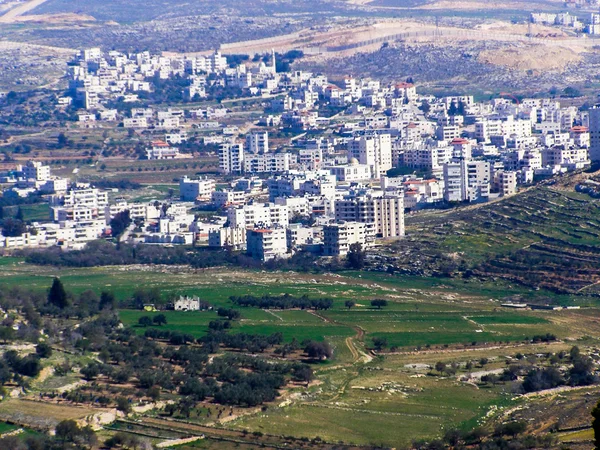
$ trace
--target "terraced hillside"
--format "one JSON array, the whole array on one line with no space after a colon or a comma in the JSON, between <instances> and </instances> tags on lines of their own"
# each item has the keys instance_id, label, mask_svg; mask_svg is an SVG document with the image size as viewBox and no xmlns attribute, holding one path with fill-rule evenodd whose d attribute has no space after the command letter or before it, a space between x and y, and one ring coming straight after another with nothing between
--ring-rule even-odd
<instances>
[{"instance_id":1,"label":"terraced hillside","mask_svg":"<svg viewBox=\"0 0 600 450\"><path fill-rule=\"evenodd\" d=\"M508 199L479 207L468 207L461 210L442 213L428 213L407 218L408 239L391 246L390 262L400 270L416 273L453 274L460 273L464 276L498 277L557 292L576 293L584 291L589 294L594 293L599 289L600 271L598 260L600 253L600 202L580 193L554 190L548 187L538 187Z\"/></svg>"}]
</instances>

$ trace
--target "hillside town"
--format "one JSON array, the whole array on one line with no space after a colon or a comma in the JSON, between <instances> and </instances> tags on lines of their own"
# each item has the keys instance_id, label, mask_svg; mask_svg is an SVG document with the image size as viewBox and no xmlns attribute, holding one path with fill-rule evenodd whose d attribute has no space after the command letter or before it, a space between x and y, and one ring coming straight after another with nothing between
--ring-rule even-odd
<instances>
[{"instance_id":1,"label":"hillside town","mask_svg":"<svg viewBox=\"0 0 600 450\"><path fill-rule=\"evenodd\" d=\"M499 197L514 195L520 188L557 174L583 169L600 157L600 109L563 106L557 99L515 99L507 95L478 103L469 95L438 98L419 94L412 80L385 85L376 80L347 77L336 85L323 75L303 72L278 72L275 51L250 68L243 64L231 64L218 51L208 57L170 58L143 53L128 55L88 48L68 68L71 96L58 98L59 105L77 104L79 127L123 127L140 132L148 147L143 159L193 158L178 149L191 134L216 148L220 174L197 178L186 176L179 180L180 201L133 203L92 185L53 176L49 166L33 160L2 175L6 196L42 195L53 210L48 222L34 222L27 228L3 231L2 246L9 249L55 246L80 249L88 241L113 236L110 225L115 216L127 212L132 223L118 239L161 245L204 245L241 250L262 261L288 257L299 251L337 257L346 255L354 243L366 248L377 244L377 239L397 239L404 236L404 212L474 202L486 202ZM182 97L202 99L216 86L237 88L236 96L262 99L259 119L244 131L229 120L230 112L224 105L201 110L177 108L122 107L131 101L140 106L138 93L156 91L155 81L175 78L188 82ZM270 141L271 133L289 132L292 139ZM208 220L195 213L199 208L216 212ZM109 104L117 104L122 108L108 109Z\"/></svg>"}]
</instances>

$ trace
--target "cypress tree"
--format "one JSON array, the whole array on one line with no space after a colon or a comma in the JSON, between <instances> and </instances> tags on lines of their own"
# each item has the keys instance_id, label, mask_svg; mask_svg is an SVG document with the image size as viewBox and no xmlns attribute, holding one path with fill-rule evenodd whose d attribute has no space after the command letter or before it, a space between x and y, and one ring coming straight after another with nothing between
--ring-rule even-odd
<instances>
[{"instance_id":1,"label":"cypress tree","mask_svg":"<svg viewBox=\"0 0 600 450\"><path fill-rule=\"evenodd\" d=\"M68 301L67 294L62 283L59 278L55 277L54 279L48 295L48 303L56 306L61 309L63 309L68 306Z\"/></svg>"}]
</instances>

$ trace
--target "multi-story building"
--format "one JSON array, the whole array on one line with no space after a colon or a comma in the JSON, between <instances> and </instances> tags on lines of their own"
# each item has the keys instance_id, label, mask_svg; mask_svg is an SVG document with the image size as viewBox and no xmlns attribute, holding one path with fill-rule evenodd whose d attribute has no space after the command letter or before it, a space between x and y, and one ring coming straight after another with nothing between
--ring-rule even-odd
<instances>
[{"instance_id":1,"label":"multi-story building","mask_svg":"<svg viewBox=\"0 0 600 450\"><path fill-rule=\"evenodd\" d=\"M235 205L242 205L245 203L247 196L246 192L228 189L225 190L215 191L212 192L211 199L214 205L219 208L232 206Z\"/></svg>"},{"instance_id":2,"label":"multi-story building","mask_svg":"<svg viewBox=\"0 0 600 450\"><path fill-rule=\"evenodd\" d=\"M501 170L501 171L494 172L494 181L495 189L499 192L501 196L508 196L516 194L517 190L517 176L516 172L510 171L505 171Z\"/></svg>"},{"instance_id":3,"label":"multi-story building","mask_svg":"<svg viewBox=\"0 0 600 450\"><path fill-rule=\"evenodd\" d=\"M50 177L50 167L44 165L38 161L28 161L22 168L23 175L26 180L47 181Z\"/></svg>"},{"instance_id":4,"label":"multi-story building","mask_svg":"<svg viewBox=\"0 0 600 450\"><path fill-rule=\"evenodd\" d=\"M344 165L328 166L324 168L330 171L330 173L336 177L337 181L342 181L349 182L369 180L369 179L373 178L373 172L371 166L363 164L360 164L356 158L351 158L349 165Z\"/></svg>"},{"instance_id":5,"label":"multi-story building","mask_svg":"<svg viewBox=\"0 0 600 450\"><path fill-rule=\"evenodd\" d=\"M244 148L242 144L234 143L222 143L219 148L219 167L222 172L227 174L232 173L241 173L244 169Z\"/></svg>"},{"instance_id":6,"label":"multi-story building","mask_svg":"<svg viewBox=\"0 0 600 450\"><path fill-rule=\"evenodd\" d=\"M359 222L344 222L346 223L331 224L323 227L323 255L328 256L340 257L348 254L351 245L356 243L361 244L363 249L368 246L368 237L369 233L367 224Z\"/></svg>"},{"instance_id":7,"label":"multi-story building","mask_svg":"<svg viewBox=\"0 0 600 450\"><path fill-rule=\"evenodd\" d=\"M592 162L600 161L600 105L596 105L588 111L589 115L589 122L590 144L589 157Z\"/></svg>"},{"instance_id":8,"label":"multi-story building","mask_svg":"<svg viewBox=\"0 0 600 450\"><path fill-rule=\"evenodd\" d=\"M250 229L246 230L246 240L247 254L254 258L262 261L266 261L277 258L284 258L288 256L287 249L287 237L285 228L259 228L255 229Z\"/></svg>"},{"instance_id":9,"label":"multi-story building","mask_svg":"<svg viewBox=\"0 0 600 450\"><path fill-rule=\"evenodd\" d=\"M335 217L337 222L356 222L373 224L374 232L377 236L384 238L400 237L405 235L404 224L404 203L402 195L380 195L378 196L366 194L368 195L350 196L335 202Z\"/></svg>"},{"instance_id":10,"label":"multi-story building","mask_svg":"<svg viewBox=\"0 0 600 450\"><path fill-rule=\"evenodd\" d=\"M266 173L285 172L290 169L290 153L267 153L265 154L255 154L245 155L244 160L244 171L248 173Z\"/></svg>"},{"instance_id":11,"label":"multi-story building","mask_svg":"<svg viewBox=\"0 0 600 450\"><path fill-rule=\"evenodd\" d=\"M147 159L152 160L173 159L179 156L179 149L171 146L165 142L157 141L158 142L153 142L151 148L146 149Z\"/></svg>"},{"instance_id":12,"label":"multi-story building","mask_svg":"<svg viewBox=\"0 0 600 450\"><path fill-rule=\"evenodd\" d=\"M443 165L444 190L444 197L446 201L453 202L484 200L489 198L490 188L490 166L488 162L484 161L474 161L462 160Z\"/></svg>"},{"instance_id":13,"label":"multi-story building","mask_svg":"<svg viewBox=\"0 0 600 450\"><path fill-rule=\"evenodd\" d=\"M246 244L247 228L237 227L224 227L214 230L209 230L208 237L208 245L211 247L216 247L223 248L225 247L237 250L244 248Z\"/></svg>"},{"instance_id":14,"label":"multi-story building","mask_svg":"<svg viewBox=\"0 0 600 450\"><path fill-rule=\"evenodd\" d=\"M189 179L186 175L180 181L179 185L180 191L180 199L183 201L210 200L212 194L215 190L215 181L212 179L201 179L195 180Z\"/></svg>"},{"instance_id":15,"label":"multi-story building","mask_svg":"<svg viewBox=\"0 0 600 450\"><path fill-rule=\"evenodd\" d=\"M246 141L245 150L247 153L258 154L264 154L269 152L269 140L267 131L256 131L246 135Z\"/></svg>"},{"instance_id":16,"label":"multi-story building","mask_svg":"<svg viewBox=\"0 0 600 450\"><path fill-rule=\"evenodd\" d=\"M289 208L285 205L278 205L271 203L266 204L253 204L236 207L230 207L227 212L227 218L230 226L235 228L237 227L242 228L271 227L275 225L279 227L286 227L289 223Z\"/></svg>"},{"instance_id":17,"label":"multi-story building","mask_svg":"<svg viewBox=\"0 0 600 450\"><path fill-rule=\"evenodd\" d=\"M371 178L378 178L383 174L392 168L392 147L390 134L370 134L354 138L348 142L348 150L349 156L357 159L359 163L370 167L371 171Z\"/></svg>"}]
</instances>

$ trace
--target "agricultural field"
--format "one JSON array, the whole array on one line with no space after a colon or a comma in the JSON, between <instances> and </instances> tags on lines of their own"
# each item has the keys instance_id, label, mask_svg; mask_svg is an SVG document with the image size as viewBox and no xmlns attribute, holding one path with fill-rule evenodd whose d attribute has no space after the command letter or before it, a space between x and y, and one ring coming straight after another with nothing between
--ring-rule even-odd
<instances>
[{"instance_id":1,"label":"agricultural field","mask_svg":"<svg viewBox=\"0 0 600 450\"><path fill-rule=\"evenodd\" d=\"M583 310L543 311L513 311L499 306L506 297L522 291L501 285L435 284L429 279L429 289L425 290L428 281L405 277L368 274L358 279L352 271L346 275L263 272L223 269L194 270L184 267L151 267L125 266L78 269L29 266L16 259L6 259L0 274L0 286L6 289L18 285L45 292L54 276L59 276L69 290L77 294L89 289L99 292L104 290L113 292L119 300L125 301L140 287L147 289L159 289L164 299L183 295L197 295L214 306L240 309L241 319L235 326L235 331L256 334L283 333L285 339L322 339L326 336L351 337L359 333L369 346L373 337L385 337L390 347L411 347L458 344L472 345L495 342L518 341L551 332L560 338L580 337L592 332L600 311L594 307L595 299L567 295L555 297L561 303L591 305ZM333 298L333 307L325 312L265 310L236 306L229 301L229 296L286 294ZM166 311L169 329L178 330L199 337L206 333L208 322L216 318L215 311L197 312ZM120 317L126 325L136 325L140 316L153 314L137 310L123 310ZM388 306L378 309L371 306L370 301L376 298L388 299ZM584 317L577 331L567 325ZM349 298L357 305L349 309L344 304ZM535 291L533 295L545 296L544 291ZM135 327L138 332L143 333L143 327Z\"/></svg>"},{"instance_id":2,"label":"agricultural field","mask_svg":"<svg viewBox=\"0 0 600 450\"><path fill-rule=\"evenodd\" d=\"M370 272L314 273L276 272L221 268L196 270L182 266L121 266L86 268L60 268L31 266L20 258L0 258L0 289L6 291L18 286L26 286L41 293L46 292L54 276L59 276L67 289L75 294L90 289L98 293L103 290L112 291L124 305L138 288L158 289L164 299L185 295L197 295L215 307L239 309L242 318L234 321L231 332L265 335L281 332L285 342L306 340L328 341L334 350L332 359L315 365L316 380L308 386L292 386L284 390L281 397L264 409L249 409L226 421L226 429L263 433L269 439L281 435L359 445L409 446L412 439L429 439L442 436L450 428L472 429L480 421L501 420L498 411L516 411L524 405L538 405L543 399L525 400L515 394L513 383L475 384L472 379L483 374L500 372L520 353L531 355L566 352L575 344L587 349L599 348L600 311L595 296L553 293L511 284L501 279L483 281L398 275ZM119 310L120 320L141 335L149 328L177 331L199 338L208 333L208 323L219 318L215 310L194 312L166 311L150 312L125 308ZM307 295L311 298L332 298L333 307L318 311L266 309L236 306L228 297L247 295L260 296L286 293L295 296ZM580 310L542 311L504 309L500 304L518 295L534 300L584 306ZM65 377L50 376L32 385L32 395L77 382L80 375L73 373ZM0 419L26 417L29 424L36 418L27 416L29 402L0 403ZM567 429L573 423L585 423L587 403L592 404L598 391L590 389L591 394L577 402L577 420L561 419L558 409L553 416ZM140 432L165 437L171 434L150 427L149 419L162 427L166 424L160 416L150 414L142 420ZM138 326L139 317L166 315L167 325ZM439 361L457 368L453 374L440 374L433 369ZM557 341L532 343L531 338L550 333L556 337ZM188 419L200 426L207 426L207 418L199 413ZM380 309L369 304L375 298L388 300L388 304ZM202 442L184 448L214 448L215 442ZM374 338L387 341L383 348L374 351ZM61 409L55 413L80 413ZM348 309L346 300L356 303ZM66 356L56 353L56 361Z\"/></svg>"}]
</instances>

